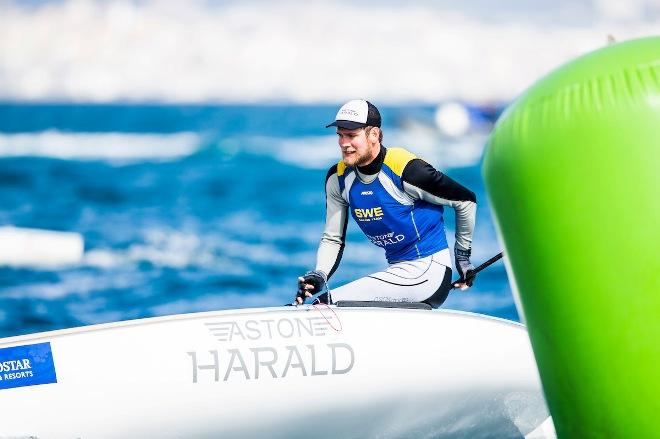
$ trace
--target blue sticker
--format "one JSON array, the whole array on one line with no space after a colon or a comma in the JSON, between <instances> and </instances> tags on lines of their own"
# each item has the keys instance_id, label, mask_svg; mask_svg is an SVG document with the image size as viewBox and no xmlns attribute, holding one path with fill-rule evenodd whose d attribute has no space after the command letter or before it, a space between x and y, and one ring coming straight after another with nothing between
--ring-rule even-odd
<instances>
[{"instance_id":1,"label":"blue sticker","mask_svg":"<svg viewBox=\"0 0 660 439\"><path fill-rule=\"evenodd\" d=\"M0 389L4 389L27 386L56 383L57 379L50 343L39 343L41 344L26 345L0 349Z\"/></svg>"}]
</instances>

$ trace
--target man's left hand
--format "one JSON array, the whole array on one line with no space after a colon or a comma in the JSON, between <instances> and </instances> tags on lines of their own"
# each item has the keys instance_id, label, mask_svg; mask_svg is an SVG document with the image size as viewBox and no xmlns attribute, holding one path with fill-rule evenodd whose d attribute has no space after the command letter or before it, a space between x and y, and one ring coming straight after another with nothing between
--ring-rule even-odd
<instances>
[{"instance_id":1,"label":"man's left hand","mask_svg":"<svg viewBox=\"0 0 660 439\"><path fill-rule=\"evenodd\" d=\"M474 273L474 267L470 261L471 249L466 250L456 246L454 247L455 259L455 266L459 274L460 278L453 286L462 290L465 290L472 286L476 276Z\"/></svg>"}]
</instances>

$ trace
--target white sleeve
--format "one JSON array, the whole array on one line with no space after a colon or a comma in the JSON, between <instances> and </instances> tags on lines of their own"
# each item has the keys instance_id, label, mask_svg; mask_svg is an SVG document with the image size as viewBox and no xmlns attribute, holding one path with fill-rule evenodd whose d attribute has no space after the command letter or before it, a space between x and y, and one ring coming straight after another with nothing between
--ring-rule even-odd
<instances>
[{"instance_id":1,"label":"white sleeve","mask_svg":"<svg viewBox=\"0 0 660 439\"><path fill-rule=\"evenodd\" d=\"M324 271L328 278L335 272L340 262L345 244L345 239L348 216L348 204L341 195L340 191L339 182L335 166L330 170L326 179L326 218L325 227L317 254L316 270Z\"/></svg>"}]
</instances>

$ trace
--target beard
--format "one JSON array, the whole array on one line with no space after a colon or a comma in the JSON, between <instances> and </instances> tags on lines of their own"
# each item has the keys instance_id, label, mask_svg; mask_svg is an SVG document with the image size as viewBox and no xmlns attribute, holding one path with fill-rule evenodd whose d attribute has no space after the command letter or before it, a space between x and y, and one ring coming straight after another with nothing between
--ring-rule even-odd
<instances>
[{"instance_id":1,"label":"beard","mask_svg":"<svg viewBox=\"0 0 660 439\"><path fill-rule=\"evenodd\" d=\"M361 153L357 151L347 156L343 155L342 159L345 165L351 167L362 166L366 165L372 161L372 159L368 153L369 152Z\"/></svg>"}]
</instances>

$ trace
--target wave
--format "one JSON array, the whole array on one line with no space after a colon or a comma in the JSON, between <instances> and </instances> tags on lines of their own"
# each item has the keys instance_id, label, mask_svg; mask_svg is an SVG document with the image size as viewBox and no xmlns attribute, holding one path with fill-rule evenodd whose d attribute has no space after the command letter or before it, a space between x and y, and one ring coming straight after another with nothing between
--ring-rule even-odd
<instances>
[{"instance_id":1,"label":"wave","mask_svg":"<svg viewBox=\"0 0 660 439\"><path fill-rule=\"evenodd\" d=\"M457 291L451 294L443 305L443 308L473 312L478 312L491 315L501 314L500 310L507 309L515 310L515 304L513 299L507 290L482 292L475 294L470 290L466 290L465 292Z\"/></svg>"},{"instance_id":2,"label":"wave","mask_svg":"<svg viewBox=\"0 0 660 439\"><path fill-rule=\"evenodd\" d=\"M280 306L285 304L284 302L294 295L291 292L292 288L283 289L279 288L276 289L270 289L264 292L256 292L252 293L244 291L223 292L223 294L211 294L199 296L188 299L183 299L170 302L149 307L149 311L154 315L169 315L212 310L248 308L255 308L267 306Z\"/></svg>"},{"instance_id":3,"label":"wave","mask_svg":"<svg viewBox=\"0 0 660 439\"><path fill-rule=\"evenodd\" d=\"M208 102L212 101L235 102L332 102L366 95L378 102L436 102L453 98L476 102L510 100L547 71L578 55L605 45L609 34L621 40L656 34L660 23L660 3L656 0L619 1L615 0L523 2L515 1L496 6L481 0L474 0L457 6L456 2L427 0L410 3L399 0L353 4L346 1L327 2L203 1L106 1L78 0L23 2L13 1L0 2L0 99L17 100ZM369 17L375 24L366 33L363 27L341 25L345 17ZM349 56L357 51L364 56Z\"/></svg>"},{"instance_id":4,"label":"wave","mask_svg":"<svg viewBox=\"0 0 660 439\"><path fill-rule=\"evenodd\" d=\"M292 137L253 136L249 135L228 137L217 140L210 140L203 134L191 132L167 134L97 133L75 133L49 130L36 133L0 134L0 158L19 157L45 157L65 160L88 161L99 160L122 164L141 162L158 162L178 160L202 151L214 151L229 159L240 154L269 157L279 162L301 168L318 170L326 169L341 158L335 135ZM406 146L418 155L442 169L470 166L480 162L486 135L474 134L452 139L443 137L434 129L405 128L387 131L387 146Z\"/></svg>"},{"instance_id":5,"label":"wave","mask_svg":"<svg viewBox=\"0 0 660 439\"><path fill-rule=\"evenodd\" d=\"M280 162L306 169L326 170L342 157L337 143L336 134L320 136L310 136L285 138L261 136L246 136L225 138L218 142L218 149L229 156L242 152L260 156L268 156ZM444 137L435 127L406 127L398 129L387 130L384 144L389 147L406 147L420 157L433 164L440 169L447 169L471 166L480 162L487 138L486 134L470 134L457 138Z\"/></svg>"},{"instance_id":6,"label":"wave","mask_svg":"<svg viewBox=\"0 0 660 439\"><path fill-rule=\"evenodd\" d=\"M236 154L240 152L254 155L270 157L280 162L308 169L326 169L338 160L340 156L335 135L291 137L251 136L231 137L220 140L217 145L221 151L227 154Z\"/></svg>"},{"instance_id":7,"label":"wave","mask_svg":"<svg viewBox=\"0 0 660 439\"><path fill-rule=\"evenodd\" d=\"M274 241L285 238L308 240L317 240L319 235L310 232L314 227L303 225L276 225L260 224L243 232L254 240L249 242L233 230L233 225L240 219L238 215L235 219L229 218L224 221L222 228L211 233L201 234L195 232L158 228L145 231L143 241L134 243L125 249L101 248L93 249L85 253L82 264L86 266L108 269L131 266L147 263L157 267L180 269L194 267L198 269L215 270L225 275L238 276L250 276L260 266L276 265L287 266L299 264L305 265L316 256L311 250L295 251L277 245Z\"/></svg>"},{"instance_id":8,"label":"wave","mask_svg":"<svg viewBox=\"0 0 660 439\"><path fill-rule=\"evenodd\" d=\"M149 134L109 133L74 133L51 130L35 133L0 134L0 157L44 157L73 160L104 160L126 162L171 160L190 155L199 149L201 142L200 135L193 132L185 132L170 134Z\"/></svg>"}]
</instances>

